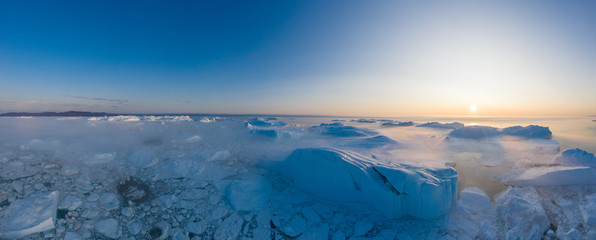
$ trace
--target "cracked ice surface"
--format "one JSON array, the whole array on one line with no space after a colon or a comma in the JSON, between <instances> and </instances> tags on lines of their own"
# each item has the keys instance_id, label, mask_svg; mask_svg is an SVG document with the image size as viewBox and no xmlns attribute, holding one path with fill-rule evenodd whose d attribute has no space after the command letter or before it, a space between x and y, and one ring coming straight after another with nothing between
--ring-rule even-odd
<instances>
[{"instance_id":1,"label":"cracked ice surface","mask_svg":"<svg viewBox=\"0 0 596 240\"><path fill-rule=\"evenodd\" d=\"M555 139L558 133L553 127L552 140L549 129L529 123L511 128L497 124L485 127L464 127L465 120L393 119L344 119L288 117L276 118L193 116L116 116L103 118L0 118L0 234L0 238L47 239L413 239L574 239L596 239L596 187L591 174L583 174L595 166L592 154ZM119 191L119 184L134 178L134 187L147 196L133 198L125 193L139 193L139 191ZM583 170L562 172L562 168ZM388 127L385 123L394 123L397 127Z\"/></svg>"}]
</instances>

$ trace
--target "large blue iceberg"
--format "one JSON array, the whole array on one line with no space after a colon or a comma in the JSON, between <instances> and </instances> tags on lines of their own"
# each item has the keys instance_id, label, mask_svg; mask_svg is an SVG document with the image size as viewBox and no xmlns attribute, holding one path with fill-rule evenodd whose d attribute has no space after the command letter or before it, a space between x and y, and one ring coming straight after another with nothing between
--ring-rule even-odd
<instances>
[{"instance_id":1,"label":"large blue iceberg","mask_svg":"<svg viewBox=\"0 0 596 240\"><path fill-rule=\"evenodd\" d=\"M355 153L335 149L321 148L309 148L305 149L297 149L278 166L279 172L293 181L296 186L319 197L348 204L353 202L370 204L389 218L413 217L427 219L435 218L448 213L457 199L457 173L454 168L446 167L433 169L409 166L402 164L382 164Z\"/></svg>"}]
</instances>

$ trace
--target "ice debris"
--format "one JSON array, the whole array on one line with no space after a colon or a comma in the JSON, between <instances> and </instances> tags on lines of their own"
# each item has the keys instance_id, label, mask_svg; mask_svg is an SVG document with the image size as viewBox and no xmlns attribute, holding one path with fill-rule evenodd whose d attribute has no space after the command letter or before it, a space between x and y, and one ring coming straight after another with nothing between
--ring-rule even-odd
<instances>
[{"instance_id":1,"label":"ice debris","mask_svg":"<svg viewBox=\"0 0 596 240\"><path fill-rule=\"evenodd\" d=\"M591 227L592 228L596 228L596 193L588 195L585 196L585 203L580 206L580 210L585 226Z\"/></svg>"},{"instance_id":2,"label":"ice debris","mask_svg":"<svg viewBox=\"0 0 596 240\"><path fill-rule=\"evenodd\" d=\"M53 192L41 193L22 199L18 199L11 203L9 207L1 212L0 219L0 239L17 239L33 233L46 231L54 228L56 219L56 211L58 203L59 193L55 191Z\"/></svg>"},{"instance_id":3,"label":"ice debris","mask_svg":"<svg viewBox=\"0 0 596 240\"><path fill-rule=\"evenodd\" d=\"M382 165L357 154L336 149L318 148L310 148L308 149L297 149L278 166L280 173L291 179L296 186L316 195L328 199L346 203L353 202L367 203L375 207L386 216L390 218L398 218L409 216L428 219L438 217L447 213L455 202L457 195L457 172L452 168L447 167L435 169L414 167L406 165Z\"/></svg>"},{"instance_id":4,"label":"ice debris","mask_svg":"<svg viewBox=\"0 0 596 240\"><path fill-rule=\"evenodd\" d=\"M541 198L533 187L529 187L517 188L509 187L506 191L501 193L496 197L495 202L498 212L504 224L505 236L506 239L540 239L543 233L548 229L550 224L545 211L541 204Z\"/></svg>"},{"instance_id":5,"label":"ice debris","mask_svg":"<svg viewBox=\"0 0 596 240\"><path fill-rule=\"evenodd\" d=\"M260 176L252 176L232 181L228 187L226 196L233 208L239 211L256 211L260 210L266 206L272 189L271 185L268 180Z\"/></svg>"}]
</instances>

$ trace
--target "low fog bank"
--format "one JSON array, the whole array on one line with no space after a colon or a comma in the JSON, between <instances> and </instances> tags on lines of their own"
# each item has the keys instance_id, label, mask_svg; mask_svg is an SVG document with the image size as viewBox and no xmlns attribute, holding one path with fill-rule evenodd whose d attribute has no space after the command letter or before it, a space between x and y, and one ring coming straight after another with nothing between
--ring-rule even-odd
<instances>
[{"instance_id":1,"label":"low fog bank","mask_svg":"<svg viewBox=\"0 0 596 240\"><path fill-rule=\"evenodd\" d=\"M594 156L580 149L563 149L547 126L498 127L466 125L456 122L428 122L363 119L337 121L295 117L279 118L231 118L174 116L112 116L108 117L44 118L0 118L0 186L0 212L4 223L0 224L0 238L67 237L151 238L170 237L177 239L206 238L261 238L342 239L349 237L388 239L535 238L556 236L560 238L579 236L584 240L596 236L591 216L596 212L589 199L595 191ZM46 204L47 212L30 212L28 225L16 225L11 222L24 220L15 214L18 206ZM142 190L138 202L120 190L130 185ZM536 228L529 226L535 220Z\"/></svg>"}]
</instances>

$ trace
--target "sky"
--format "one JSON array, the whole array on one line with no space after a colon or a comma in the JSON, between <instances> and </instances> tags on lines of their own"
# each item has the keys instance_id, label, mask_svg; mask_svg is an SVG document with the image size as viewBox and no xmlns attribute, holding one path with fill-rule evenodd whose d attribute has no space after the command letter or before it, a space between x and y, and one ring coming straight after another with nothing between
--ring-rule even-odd
<instances>
[{"instance_id":1,"label":"sky","mask_svg":"<svg viewBox=\"0 0 596 240\"><path fill-rule=\"evenodd\" d=\"M360 116L458 116L467 115L490 116L583 116L596 114L596 1L424 1L0 1L0 112L21 111L99 111L117 113L217 113L240 114L304 114Z\"/></svg>"}]
</instances>

